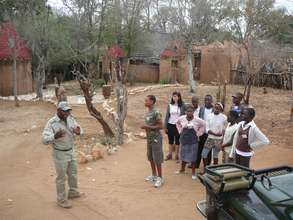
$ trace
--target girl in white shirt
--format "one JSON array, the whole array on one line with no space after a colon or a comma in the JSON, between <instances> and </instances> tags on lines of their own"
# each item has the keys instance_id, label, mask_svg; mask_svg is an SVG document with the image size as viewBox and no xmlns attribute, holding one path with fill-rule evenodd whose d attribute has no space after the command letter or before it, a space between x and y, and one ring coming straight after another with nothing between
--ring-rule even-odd
<instances>
[{"instance_id":1,"label":"girl in white shirt","mask_svg":"<svg viewBox=\"0 0 293 220\"><path fill-rule=\"evenodd\" d=\"M227 118L228 124L226 128L223 140L222 147L222 163L230 163L234 162L233 158L230 158L229 156L232 148L233 142L234 137L236 133L238 127L237 122L239 117L239 113L236 111L230 111Z\"/></svg>"},{"instance_id":2,"label":"girl in white shirt","mask_svg":"<svg viewBox=\"0 0 293 220\"><path fill-rule=\"evenodd\" d=\"M185 113L185 106L182 100L180 92L173 92L170 104L168 105L164 125L166 134L168 135L169 147L169 152L165 160L171 160L173 152L175 152L175 158L178 162L179 160L179 144L180 146L179 140L180 136L176 127L176 124L180 116L184 115Z\"/></svg>"}]
</instances>

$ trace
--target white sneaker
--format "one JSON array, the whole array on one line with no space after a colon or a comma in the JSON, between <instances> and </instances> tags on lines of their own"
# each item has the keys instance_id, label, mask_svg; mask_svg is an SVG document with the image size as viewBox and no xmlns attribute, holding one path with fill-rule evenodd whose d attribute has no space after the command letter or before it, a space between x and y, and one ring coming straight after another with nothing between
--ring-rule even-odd
<instances>
[{"instance_id":1,"label":"white sneaker","mask_svg":"<svg viewBox=\"0 0 293 220\"><path fill-rule=\"evenodd\" d=\"M163 185L164 181L164 179L160 177L157 177L156 182L155 180L154 186L155 188L159 188Z\"/></svg>"},{"instance_id":2,"label":"white sneaker","mask_svg":"<svg viewBox=\"0 0 293 220\"><path fill-rule=\"evenodd\" d=\"M196 180L197 178L197 176L196 175L192 175L191 179L192 177L192 180Z\"/></svg>"},{"instance_id":3,"label":"white sneaker","mask_svg":"<svg viewBox=\"0 0 293 220\"><path fill-rule=\"evenodd\" d=\"M147 177L146 176L145 181L151 182L155 182L157 178L156 176L151 175Z\"/></svg>"}]
</instances>

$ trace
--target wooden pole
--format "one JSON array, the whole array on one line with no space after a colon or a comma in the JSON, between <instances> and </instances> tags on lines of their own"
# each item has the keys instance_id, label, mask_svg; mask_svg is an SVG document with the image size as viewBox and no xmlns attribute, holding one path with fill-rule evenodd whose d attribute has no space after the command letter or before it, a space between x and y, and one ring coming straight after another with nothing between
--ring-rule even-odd
<instances>
[{"instance_id":1,"label":"wooden pole","mask_svg":"<svg viewBox=\"0 0 293 220\"><path fill-rule=\"evenodd\" d=\"M291 74L291 80L292 84L291 82L292 91L290 103L291 103L290 119L291 122L293 122L293 74L291 71L290 76Z\"/></svg>"},{"instance_id":2,"label":"wooden pole","mask_svg":"<svg viewBox=\"0 0 293 220\"><path fill-rule=\"evenodd\" d=\"M9 41L8 43L11 50L12 48L13 58L13 62L12 66L13 74L13 93L15 102L15 106L18 107L19 107L19 104L17 96L17 56L16 41L15 37L9 37Z\"/></svg>"},{"instance_id":3,"label":"wooden pole","mask_svg":"<svg viewBox=\"0 0 293 220\"><path fill-rule=\"evenodd\" d=\"M188 48L187 54L188 64L188 74L189 78L190 90L191 93L195 93L196 85L196 83L193 76L193 70L192 53L192 44L190 44Z\"/></svg>"}]
</instances>

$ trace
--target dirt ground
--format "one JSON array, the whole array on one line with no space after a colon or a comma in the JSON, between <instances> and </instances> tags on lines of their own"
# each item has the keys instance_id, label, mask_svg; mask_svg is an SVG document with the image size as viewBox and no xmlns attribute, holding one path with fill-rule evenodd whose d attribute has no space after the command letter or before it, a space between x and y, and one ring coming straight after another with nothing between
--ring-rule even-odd
<instances>
[{"instance_id":1,"label":"dirt ground","mask_svg":"<svg viewBox=\"0 0 293 220\"><path fill-rule=\"evenodd\" d=\"M21 102L21 107L15 108L12 101L0 101L0 174L1 178L0 185L0 219L23 219L27 220L42 219L141 219L203 219L195 209L195 203L205 198L204 189L198 180L192 181L190 175L178 176L174 174L179 165L172 161L165 162L163 168L166 183L160 190L153 188L151 184L144 182L144 177L151 173L146 158L145 140L140 140L126 144L120 148L118 152L110 156L105 155L104 159L79 166L79 181L81 191L86 192L86 197L73 201L74 208L67 210L58 207L55 202L55 173L51 153L51 147L42 145L41 140L41 132L48 119L55 113L55 107L49 103L27 102ZM292 154L293 150L292 141L293 124L288 122L289 114L288 100L290 95L289 91L268 89L268 94L262 94L262 89L254 88L252 92L251 103L256 108L257 116L255 121L272 142L269 146L257 150L252 160L252 168L259 168L284 164L293 165L293 159ZM143 105L144 96L151 93L157 96L158 100L157 106L164 114L173 88L166 88L129 97L129 108L127 123L130 131L139 133L139 126L143 119L143 115L146 111ZM85 106L74 106L73 113L85 131L84 141L90 141L102 130L96 122L88 113ZM216 95L217 87L200 85L196 93L202 101L204 94ZM236 91L244 91L241 87L229 85L227 98ZM186 88L179 88L185 100L189 101L191 96ZM167 151L166 137L164 147Z\"/></svg>"}]
</instances>

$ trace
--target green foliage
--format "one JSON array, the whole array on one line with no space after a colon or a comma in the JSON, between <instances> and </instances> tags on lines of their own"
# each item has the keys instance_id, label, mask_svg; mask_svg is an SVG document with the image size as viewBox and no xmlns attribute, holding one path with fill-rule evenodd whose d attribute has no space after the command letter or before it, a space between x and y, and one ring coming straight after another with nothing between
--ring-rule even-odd
<instances>
[{"instance_id":1,"label":"green foliage","mask_svg":"<svg viewBox=\"0 0 293 220\"><path fill-rule=\"evenodd\" d=\"M67 4L66 9L69 13L58 9L52 10L46 0L0 0L0 20L4 21L4 17L8 17L16 24L21 35L28 43L33 53L40 53L36 50L35 45L40 45L41 52L48 53L48 65L53 66L67 65L81 61L85 63L98 62L98 58L109 45L118 44L123 47L128 56L143 50L151 45L161 45L160 39L154 42L153 33L158 32L190 42L204 42L231 40L246 41L242 38L266 36L275 38L278 42L283 44L292 42L292 16L286 15L284 11L274 8L274 0L218 0L178 1L177 5L166 0L151 1L139 0L115 1L100 1L62 0ZM169 83L170 79L163 79L161 83Z\"/></svg>"},{"instance_id":2,"label":"green foliage","mask_svg":"<svg viewBox=\"0 0 293 220\"><path fill-rule=\"evenodd\" d=\"M159 82L159 84L170 84L171 82L171 78L169 77L168 77L161 79Z\"/></svg>"},{"instance_id":3,"label":"green foliage","mask_svg":"<svg viewBox=\"0 0 293 220\"><path fill-rule=\"evenodd\" d=\"M100 138L99 142L103 145L107 146L108 145L115 145L115 141L114 138L109 137L105 136L104 136Z\"/></svg>"},{"instance_id":4,"label":"green foliage","mask_svg":"<svg viewBox=\"0 0 293 220\"><path fill-rule=\"evenodd\" d=\"M98 80L95 79L93 80L92 81L92 82L95 88L100 88L104 85L106 84L104 79L96 79Z\"/></svg>"}]
</instances>

